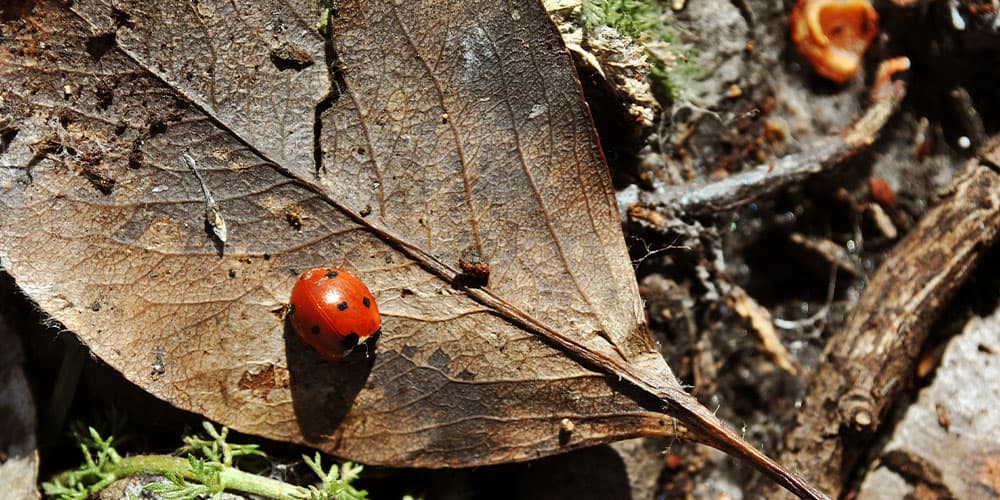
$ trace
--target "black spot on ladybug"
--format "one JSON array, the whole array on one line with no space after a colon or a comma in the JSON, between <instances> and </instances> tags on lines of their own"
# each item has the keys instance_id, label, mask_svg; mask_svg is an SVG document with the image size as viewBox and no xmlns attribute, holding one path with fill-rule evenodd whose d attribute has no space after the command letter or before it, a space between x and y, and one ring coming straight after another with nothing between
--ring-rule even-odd
<instances>
[{"instance_id":1,"label":"black spot on ladybug","mask_svg":"<svg viewBox=\"0 0 1000 500\"><path fill-rule=\"evenodd\" d=\"M363 302L364 307L369 308L370 308L371 304L371 300L367 297L363 297L362 304Z\"/></svg>"},{"instance_id":2,"label":"black spot on ladybug","mask_svg":"<svg viewBox=\"0 0 1000 500\"><path fill-rule=\"evenodd\" d=\"M329 270L328 270L325 276L326 278L331 279L335 278L338 276L338 272L332 269L331 269Z\"/></svg>"},{"instance_id":3,"label":"black spot on ladybug","mask_svg":"<svg viewBox=\"0 0 1000 500\"><path fill-rule=\"evenodd\" d=\"M346 301L343 301L337 305L337 309L340 311L345 311L347 308L348 310L348 305Z\"/></svg>"},{"instance_id":4,"label":"black spot on ladybug","mask_svg":"<svg viewBox=\"0 0 1000 500\"><path fill-rule=\"evenodd\" d=\"M357 333L352 332L340 341L340 347L346 351L352 349L357 346L359 341L359 337Z\"/></svg>"},{"instance_id":5,"label":"black spot on ladybug","mask_svg":"<svg viewBox=\"0 0 1000 500\"><path fill-rule=\"evenodd\" d=\"M311 327L311 332L312 334L317 335L319 334L321 329L320 328L318 325L315 325Z\"/></svg>"}]
</instances>

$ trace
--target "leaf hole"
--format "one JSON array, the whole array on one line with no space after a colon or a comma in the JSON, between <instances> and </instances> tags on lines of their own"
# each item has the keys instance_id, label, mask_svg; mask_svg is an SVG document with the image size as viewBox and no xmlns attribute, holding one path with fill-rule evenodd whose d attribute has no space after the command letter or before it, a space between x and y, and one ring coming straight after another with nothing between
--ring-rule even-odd
<instances>
[{"instance_id":1,"label":"leaf hole","mask_svg":"<svg viewBox=\"0 0 1000 500\"><path fill-rule=\"evenodd\" d=\"M167 131L167 126L164 122L160 121L156 121L150 125L149 129L149 133L150 137L154 137L158 135L162 134Z\"/></svg>"},{"instance_id":2,"label":"leaf hole","mask_svg":"<svg viewBox=\"0 0 1000 500\"><path fill-rule=\"evenodd\" d=\"M303 48L288 42L284 42L271 49L269 56L272 64L280 71L292 70L296 71L300 71L313 65L314 63L313 57Z\"/></svg>"},{"instance_id":3,"label":"leaf hole","mask_svg":"<svg viewBox=\"0 0 1000 500\"><path fill-rule=\"evenodd\" d=\"M0 132L0 154L4 153L8 150L9 146L13 141L17 135L20 129L11 127L7 129Z\"/></svg>"},{"instance_id":4,"label":"leaf hole","mask_svg":"<svg viewBox=\"0 0 1000 500\"><path fill-rule=\"evenodd\" d=\"M131 15L123 10L113 7L112 8L112 14L114 18L115 26L119 28L124 27L131 29L135 28L131 20Z\"/></svg>"},{"instance_id":5,"label":"leaf hole","mask_svg":"<svg viewBox=\"0 0 1000 500\"><path fill-rule=\"evenodd\" d=\"M114 32L90 37L85 44L85 49L94 61L99 61L116 45L116 36Z\"/></svg>"}]
</instances>

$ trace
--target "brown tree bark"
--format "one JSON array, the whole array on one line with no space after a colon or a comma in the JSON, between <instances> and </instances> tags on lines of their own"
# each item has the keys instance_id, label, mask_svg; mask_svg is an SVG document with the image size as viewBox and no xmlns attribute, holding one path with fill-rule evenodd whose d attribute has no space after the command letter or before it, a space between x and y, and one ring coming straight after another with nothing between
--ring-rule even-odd
<instances>
[{"instance_id":1,"label":"brown tree bark","mask_svg":"<svg viewBox=\"0 0 1000 500\"><path fill-rule=\"evenodd\" d=\"M979 257L996 242L1000 227L1000 137L995 137L978 158L972 159L955 179L937 206L930 210L909 235L899 244L876 272L845 326L831 338L824 352L824 361L811 378L811 385L795 424L787 434L781 462L831 496L839 495L883 422L888 410L910 383L918 356L934 322L956 291L971 274ZM763 498L776 498L782 493L765 484Z\"/></svg>"}]
</instances>

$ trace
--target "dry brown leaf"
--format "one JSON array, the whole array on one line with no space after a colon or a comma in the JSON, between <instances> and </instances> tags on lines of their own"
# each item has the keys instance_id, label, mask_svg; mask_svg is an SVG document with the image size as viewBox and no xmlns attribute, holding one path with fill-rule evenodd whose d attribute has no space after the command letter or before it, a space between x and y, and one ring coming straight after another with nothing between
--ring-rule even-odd
<instances>
[{"instance_id":1,"label":"dry brown leaf","mask_svg":"<svg viewBox=\"0 0 1000 500\"><path fill-rule=\"evenodd\" d=\"M6 23L14 38L0 56L6 129L0 175L0 251L4 265L42 309L78 334L95 353L138 385L165 400L242 431L309 445L365 463L429 467L464 466L521 460L632 436L681 432L745 458L802 495L820 496L746 443L680 388L647 331L632 269L625 249L610 181L568 55L540 5L533 2L338 2L326 42L316 29L325 22L313 3L114 2L80 1L67 8L39 3L32 14ZM382 309L384 334L373 362L355 358L339 366L322 360L288 333L282 315L293 281L303 268L326 264L346 268L367 283ZM488 284L482 288L462 288L458 261L475 256L490 265ZM202 178L228 233L206 225L206 197L198 178ZM190 170L182 155L190 154L201 175ZM676 428L666 411L685 424Z\"/></svg>"}]
</instances>

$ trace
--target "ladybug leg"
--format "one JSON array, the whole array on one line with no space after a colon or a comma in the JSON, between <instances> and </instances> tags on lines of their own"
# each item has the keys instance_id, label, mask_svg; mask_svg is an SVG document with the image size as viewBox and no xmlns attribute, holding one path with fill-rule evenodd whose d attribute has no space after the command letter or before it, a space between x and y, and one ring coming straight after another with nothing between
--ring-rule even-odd
<instances>
[{"instance_id":1,"label":"ladybug leg","mask_svg":"<svg viewBox=\"0 0 1000 500\"><path fill-rule=\"evenodd\" d=\"M359 345L364 348L364 355L366 359L370 359L374 353L375 345L381 334L381 328Z\"/></svg>"}]
</instances>

